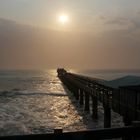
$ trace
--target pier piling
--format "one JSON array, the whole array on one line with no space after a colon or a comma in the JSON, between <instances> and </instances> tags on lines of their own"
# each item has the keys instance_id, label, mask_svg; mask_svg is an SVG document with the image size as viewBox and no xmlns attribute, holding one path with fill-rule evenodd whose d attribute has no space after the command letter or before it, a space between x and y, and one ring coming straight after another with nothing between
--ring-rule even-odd
<instances>
[{"instance_id":1,"label":"pier piling","mask_svg":"<svg viewBox=\"0 0 140 140\"><path fill-rule=\"evenodd\" d=\"M85 111L89 111L90 110L89 105L89 101L90 97L88 93L84 92L85 96L84 95L85 99L85 104L84 109Z\"/></svg>"},{"instance_id":2,"label":"pier piling","mask_svg":"<svg viewBox=\"0 0 140 140\"><path fill-rule=\"evenodd\" d=\"M97 119L98 117L98 104L97 97L96 97L92 95L91 98L92 96L92 115L93 119Z\"/></svg>"},{"instance_id":3,"label":"pier piling","mask_svg":"<svg viewBox=\"0 0 140 140\"><path fill-rule=\"evenodd\" d=\"M108 105L104 105L104 128L108 128L111 127L111 109Z\"/></svg>"},{"instance_id":4,"label":"pier piling","mask_svg":"<svg viewBox=\"0 0 140 140\"><path fill-rule=\"evenodd\" d=\"M84 94L82 90L80 88L79 93L80 91L79 96L80 94L79 101L80 105L83 105L84 103Z\"/></svg>"}]
</instances>

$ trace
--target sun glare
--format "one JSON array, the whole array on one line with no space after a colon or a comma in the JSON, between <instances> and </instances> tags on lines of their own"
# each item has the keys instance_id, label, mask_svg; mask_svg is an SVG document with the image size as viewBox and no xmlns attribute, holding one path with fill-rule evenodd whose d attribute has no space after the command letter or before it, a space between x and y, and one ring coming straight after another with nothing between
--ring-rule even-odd
<instances>
[{"instance_id":1,"label":"sun glare","mask_svg":"<svg viewBox=\"0 0 140 140\"><path fill-rule=\"evenodd\" d=\"M60 15L59 18L59 22L63 24L67 23L68 21L68 16L63 14L64 15Z\"/></svg>"}]
</instances>

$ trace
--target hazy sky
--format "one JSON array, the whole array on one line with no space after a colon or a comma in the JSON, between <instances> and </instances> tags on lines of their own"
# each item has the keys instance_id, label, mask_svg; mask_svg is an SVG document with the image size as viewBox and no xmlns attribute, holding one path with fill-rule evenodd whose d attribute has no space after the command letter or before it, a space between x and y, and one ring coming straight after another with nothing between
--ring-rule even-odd
<instances>
[{"instance_id":1,"label":"hazy sky","mask_svg":"<svg viewBox=\"0 0 140 140\"><path fill-rule=\"evenodd\" d=\"M74 68L95 69L140 69L140 0L0 0L0 69L30 69L66 67ZM59 17L63 14L67 15L69 19L65 25L59 22Z\"/></svg>"}]
</instances>

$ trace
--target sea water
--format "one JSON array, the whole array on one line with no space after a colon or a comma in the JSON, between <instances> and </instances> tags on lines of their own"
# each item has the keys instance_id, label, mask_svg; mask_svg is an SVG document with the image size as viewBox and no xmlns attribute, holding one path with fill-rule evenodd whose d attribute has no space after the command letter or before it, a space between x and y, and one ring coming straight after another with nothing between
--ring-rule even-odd
<instances>
[{"instance_id":1,"label":"sea water","mask_svg":"<svg viewBox=\"0 0 140 140\"><path fill-rule=\"evenodd\" d=\"M99 120L92 120L91 114L85 113L76 101L72 95L72 93L67 90L63 85L57 76L56 70L37 70L39 71L31 70L1 70L0 73L0 135L11 135L30 134L47 133L51 132L56 128L61 128L65 131L77 131L90 129L103 128L103 109L101 104L99 102L98 110ZM79 71L79 73L92 76L98 78L102 78L109 77L109 73L104 73L99 71L99 73L95 72L83 71ZM117 113L112 112L112 126L119 126L123 125L121 117Z\"/></svg>"}]
</instances>

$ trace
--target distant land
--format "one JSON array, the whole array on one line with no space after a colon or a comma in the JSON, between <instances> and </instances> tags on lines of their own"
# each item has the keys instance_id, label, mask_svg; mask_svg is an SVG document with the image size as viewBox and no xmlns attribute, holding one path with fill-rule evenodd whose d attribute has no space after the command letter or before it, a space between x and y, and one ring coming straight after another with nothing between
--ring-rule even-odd
<instances>
[{"instance_id":1,"label":"distant land","mask_svg":"<svg viewBox=\"0 0 140 140\"><path fill-rule=\"evenodd\" d=\"M115 88L119 88L117 87L122 86L136 85L140 85L140 77L138 76L133 76L127 75L129 76L126 76L112 80L108 81L105 81L105 80L101 82L108 86Z\"/></svg>"}]
</instances>

